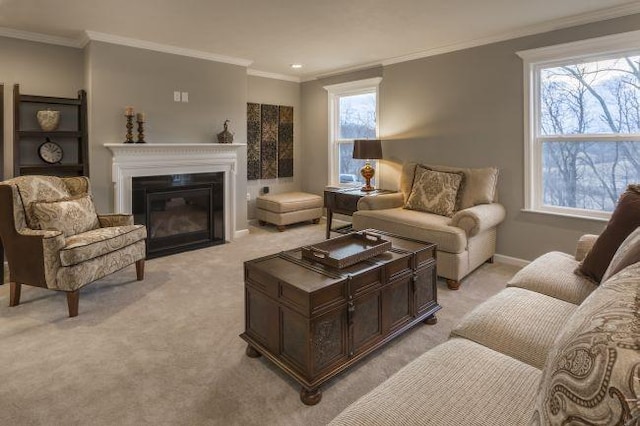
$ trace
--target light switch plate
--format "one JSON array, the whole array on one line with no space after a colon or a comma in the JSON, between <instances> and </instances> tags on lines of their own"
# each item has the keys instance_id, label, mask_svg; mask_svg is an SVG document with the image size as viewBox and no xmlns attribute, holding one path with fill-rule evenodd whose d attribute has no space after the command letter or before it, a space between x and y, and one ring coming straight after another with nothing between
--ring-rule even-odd
<instances>
[{"instance_id":1,"label":"light switch plate","mask_svg":"<svg viewBox=\"0 0 640 426\"><path fill-rule=\"evenodd\" d=\"M174 102L180 102L181 100L181 93L179 91L175 91L173 92L174 98Z\"/></svg>"},{"instance_id":2,"label":"light switch plate","mask_svg":"<svg viewBox=\"0 0 640 426\"><path fill-rule=\"evenodd\" d=\"M181 95L183 104L184 103L188 103L189 101L189 93L187 92L182 92Z\"/></svg>"}]
</instances>

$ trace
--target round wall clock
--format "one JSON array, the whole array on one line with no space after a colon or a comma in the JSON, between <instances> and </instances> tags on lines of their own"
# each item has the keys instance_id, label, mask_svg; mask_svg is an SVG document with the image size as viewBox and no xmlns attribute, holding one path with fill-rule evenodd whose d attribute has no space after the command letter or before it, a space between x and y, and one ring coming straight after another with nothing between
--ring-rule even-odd
<instances>
[{"instance_id":1,"label":"round wall clock","mask_svg":"<svg viewBox=\"0 0 640 426\"><path fill-rule=\"evenodd\" d=\"M54 164L58 163L62 160L63 156L63 151L60 145L52 141L47 137L45 142L38 147L38 153L41 159L45 162L50 164Z\"/></svg>"}]
</instances>

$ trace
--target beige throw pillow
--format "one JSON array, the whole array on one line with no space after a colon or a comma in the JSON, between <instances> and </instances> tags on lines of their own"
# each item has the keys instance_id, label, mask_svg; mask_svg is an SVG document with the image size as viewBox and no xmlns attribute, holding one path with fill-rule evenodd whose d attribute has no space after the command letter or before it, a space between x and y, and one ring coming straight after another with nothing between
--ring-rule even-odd
<instances>
[{"instance_id":1,"label":"beige throw pillow","mask_svg":"<svg viewBox=\"0 0 640 426\"><path fill-rule=\"evenodd\" d=\"M54 229L63 232L66 237L79 234L91 230L96 229L100 227L98 219L92 199L90 195L81 196L68 198L57 201L45 201L35 202L31 204L32 210L35 218L38 222L40 229Z\"/></svg>"},{"instance_id":2,"label":"beige throw pillow","mask_svg":"<svg viewBox=\"0 0 640 426\"><path fill-rule=\"evenodd\" d=\"M456 212L457 196L463 177L463 173L453 173L441 172L423 168L418 166L415 172L414 183L410 194L405 205L406 209L423 211L444 216L450 217Z\"/></svg>"},{"instance_id":3,"label":"beige throw pillow","mask_svg":"<svg viewBox=\"0 0 640 426\"><path fill-rule=\"evenodd\" d=\"M640 226L625 239L616 252L602 278L602 282L606 281L611 277L628 266L635 263L640 262Z\"/></svg>"}]
</instances>

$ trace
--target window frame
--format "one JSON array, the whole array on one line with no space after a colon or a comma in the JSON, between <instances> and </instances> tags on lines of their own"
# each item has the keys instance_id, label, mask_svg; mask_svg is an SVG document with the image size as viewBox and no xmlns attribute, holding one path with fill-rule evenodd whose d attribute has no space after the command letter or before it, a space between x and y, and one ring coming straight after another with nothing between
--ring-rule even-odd
<instances>
[{"instance_id":1,"label":"window frame","mask_svg":"<svg viewBox=\"0 0 640 426\"><path fill-rule=\"evenodd\" d=\"M382 80L382 76L373 78L325 86L324 87L328 94L328 185L342 187L355 186L352 184L340 183L339 174L339 149L341 144L348 143L352 143L355 139L339 139L339 103L341 97L375 93L376 99L376 127L375 132L376 138L379 138L380 116L380 92L379 87ZM371 160L372 165L376 170L377 186L380 187L380 165L378 160Z\"/></svg>"},{"instance_id":2,"label":"window frame","mask_svg":"<svg viewBox=\"0 0 640 426\"><path fill-rule=\"evenodd\" d=\"M551 206L543 204L543 179L542 144L547 141L579 142L585 140L605 143L633 139L640 139L640 135L632 134L621 135L612 133L559 136L558 135L548 136L538 134L541 120L540 107L541 69L590 61L609 59L629 54L640 55L640 30L623 33L546 47L516 52L523 62L524 118L524 163L525 167L524 182L524 207L522 211L606 221L611 217L611 212L567 207Z\"/></svg>"}]
</instances>

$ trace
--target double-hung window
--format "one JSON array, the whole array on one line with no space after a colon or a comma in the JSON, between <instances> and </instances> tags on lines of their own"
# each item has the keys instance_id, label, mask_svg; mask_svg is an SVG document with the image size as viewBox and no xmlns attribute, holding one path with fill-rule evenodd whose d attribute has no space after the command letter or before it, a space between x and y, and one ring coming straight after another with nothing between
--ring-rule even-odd
<instances>
[{"instance_id":1,"label":"double-hung window","mask_svg":"<svg viewBox=\"0 0 640 426\"><path fill-rule=\"evenodd\" d=\"M329 100L329 185L356 185L360 186L364 183L364 179L360 174L360 169L365 165L365 160L353 159L352 154L355 139L376 139L378 135L378 90L381 77L333 85L324 87L328 92ZM377 162L371 165L377 170Z\"/></svg>"},{"instance_id":2,"label":"double-hung window","mask_svg":"<svg viewBox=\"0 0 640 426\"><path fill-rule=\"evenodd\" d=\"M629 183L640 183L640 31L517 53L524 59L525 83L525 210L598 218L608 218L618 199Z\"/></svg>"}]
</instances>

